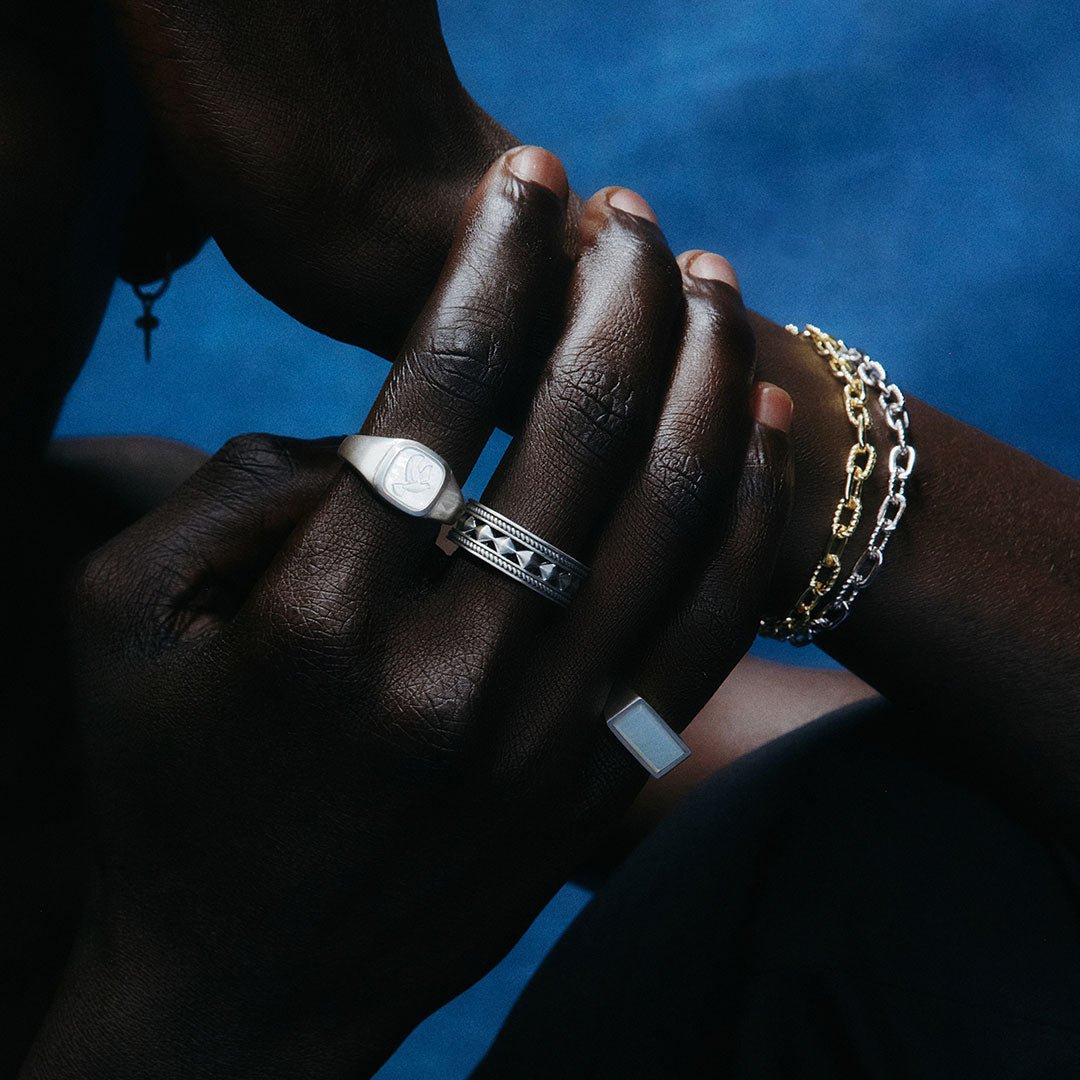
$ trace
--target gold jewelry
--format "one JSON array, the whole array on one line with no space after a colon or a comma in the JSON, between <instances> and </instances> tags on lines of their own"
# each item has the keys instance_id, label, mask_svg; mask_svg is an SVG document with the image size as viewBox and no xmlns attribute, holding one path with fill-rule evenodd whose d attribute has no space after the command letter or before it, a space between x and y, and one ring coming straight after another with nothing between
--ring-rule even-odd
<instances>
[{"instance_id":1,"label":"gold jewelry","mask_svg":"<svg viewBox=\"0 0 1080 1080\"><path fill-rule=\"evenodd\" d=\"M883 565L883 552L907 507L906 485L915 465L916 451L907 438L910 423L903 392L889 381L882 365L809 324L801 334L793 324L786 327L791 334L808 338L821 356L827 359L833 375L844 382L845 411L857 434L857 441L850 449L847 460L844 496L834 513L832 535L807 588L786 617L776 620L761 620L759 633L801 646L811 643L817 634L834 628L846 619L856 595L872 581ZM840 558L862 515L862 486L871 473L877 458L875 449L864 437L872 422L866 404L866 386L878 391L886 425L895 433L896 443L888 457L889 474L887 489L865 552L835 595L821 608L840 576Z\"/></svg>"},{"instance_id":2,"label":"gold jewelry","mask_svg":"<svg viewBox=\"0 0 1080 1080\"><path fill-rule=\"evenodd\" d=\"M863 358L861 353L853 366L851 352L842 343L809 324L802 335L810 340L819 354L827 360L833 376L844 383L843 392L846 415L856 432L857 439L849 451L846 464L844 494L833 515L832 534L806 588L786 616L767 625L762 622L762 634L787 639L802 632L838 581L841 570L841 557L862 516L862 486L876 463L876 449L865 437L873 422L866 404L866 385L858 373L857 362ZM785 328L794 335L800 334L793 324Z\"/></svg>"}]
</instances>

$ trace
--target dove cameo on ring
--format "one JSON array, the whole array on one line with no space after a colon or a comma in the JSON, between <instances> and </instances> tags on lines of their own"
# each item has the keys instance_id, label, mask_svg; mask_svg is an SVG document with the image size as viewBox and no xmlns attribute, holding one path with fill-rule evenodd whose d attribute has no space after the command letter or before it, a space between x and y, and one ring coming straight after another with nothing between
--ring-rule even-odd
<instances>
[{"instance_id":1,"label":"dove cameo on ring","mask_svg":"<svg viewBox=\"0 0 1080 1080\"><path fill-rule=\"evenodd\" d=\"M424 517L443 522L452 522L465 504L460 489L446 461L427 446L414 440L361 435L352 435L343 440L337 452L345 461L349 462L383 499L398 509L413 516Z\"/></svg>"}]
</instances>

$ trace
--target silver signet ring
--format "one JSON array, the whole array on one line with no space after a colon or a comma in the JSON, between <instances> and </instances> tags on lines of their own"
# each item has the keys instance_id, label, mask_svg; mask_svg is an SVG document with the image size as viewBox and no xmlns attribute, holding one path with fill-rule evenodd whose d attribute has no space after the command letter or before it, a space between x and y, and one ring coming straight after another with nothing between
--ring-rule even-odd
<instances>
[{"instance_id":1,"label":"silver signet ring","mask_svg":"<svg viewBox=\"0 0 1080 1080\"><path fill-rule=\"evenodd\" d=\"M385 501L407 514L443 522L452 522L464 506L462 493L446 461L428 447L414 440L363 435L353 435L344 439L336 452L355 469Z\"/></svg>"}]
</instances>

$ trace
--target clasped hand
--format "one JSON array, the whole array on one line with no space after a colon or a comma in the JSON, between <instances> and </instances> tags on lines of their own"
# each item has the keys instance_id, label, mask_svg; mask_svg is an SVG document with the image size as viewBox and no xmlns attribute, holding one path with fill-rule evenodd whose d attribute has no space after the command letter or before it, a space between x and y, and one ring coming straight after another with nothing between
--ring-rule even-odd
<instances>
[{"instance_id":1,"label":"clasped hand","mask_svg":"<svg viewBox=\"0 0 1080 1080\"><path fill-rule=\"evenodd\" d=\"M602 709L615 686L633 687L677 729L686 725L753 640L788 500L787 437L753 418L753 343L738 290L728 282L693 275L694 252L675 260L658 226L609 188L589 201L581 226L581 259L572 267L564 254L567 186L560 165L539 150L497 160L468 204L437 288L411 331L363 431L421 440L466 477L496 423L515 412L519 429L483 501L593 567L572 606L564 610L468 555L438 549L435 524L395 512L334 456L335 439L310 443L259 435L234 439L164 505L93 556L76 590L74 637L87 775L96 829L97 878L65 1000L72 1009L92 984L97 1008L154 1031L165 1009L191 1045L251 1021L272 1047L299 1031L361 1031L378 1059L419 1019L491 967L631 801L646 776L605 727Z\"/></svg>"}]
</instances>

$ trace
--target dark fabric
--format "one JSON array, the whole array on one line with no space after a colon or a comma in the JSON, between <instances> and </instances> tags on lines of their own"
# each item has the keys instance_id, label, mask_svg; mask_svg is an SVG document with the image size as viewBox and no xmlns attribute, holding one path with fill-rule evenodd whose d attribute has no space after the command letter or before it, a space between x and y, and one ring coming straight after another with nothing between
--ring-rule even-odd
<instances>
[{"instance_id":1,"label":"dark fabric","mask_svg":"<svg viewBox=\"0 0 1080 1080\"><path fill-rule=\"evenodd\" d=\"M937 1078L1080 1078L1080 871L1076 856L1051 840L1036 836L994 804L905 748L903 716L876 704L834 715L748 755L706 782L631 856L566 933L526 990L473 1080L540 1077Z\"/></svg>"}]
</instances>

